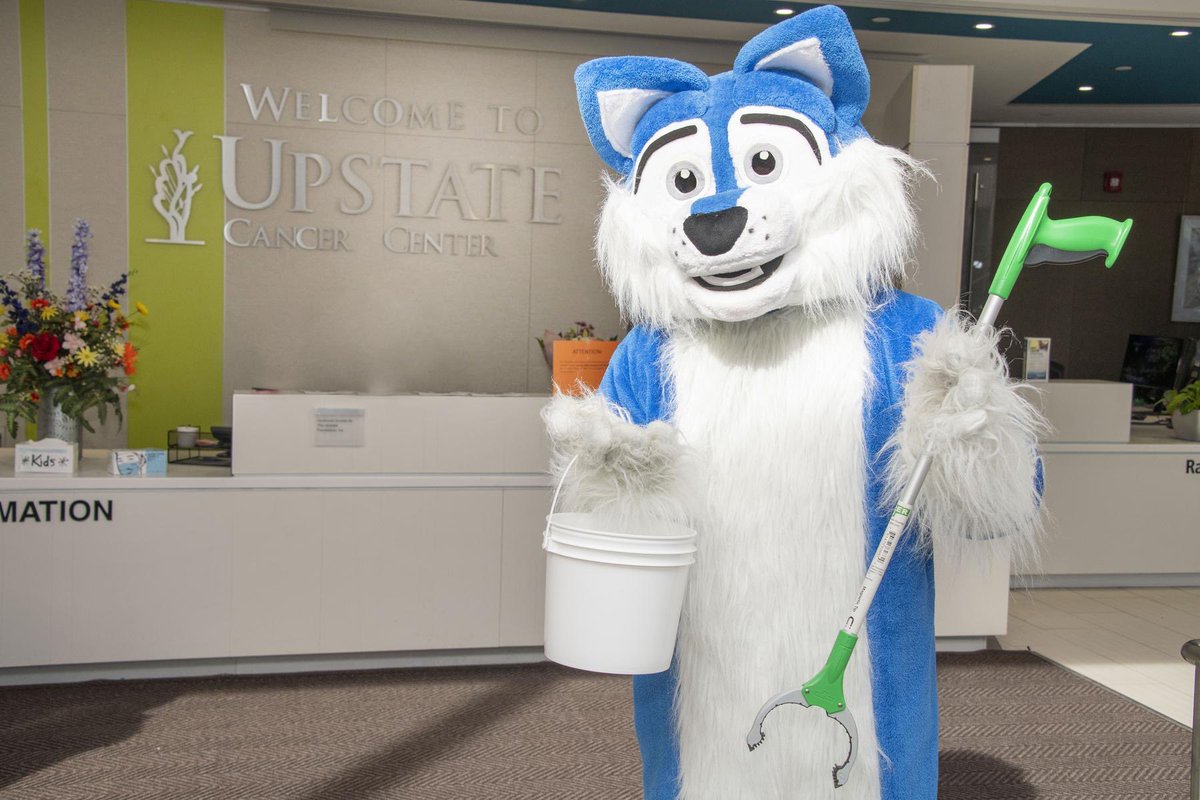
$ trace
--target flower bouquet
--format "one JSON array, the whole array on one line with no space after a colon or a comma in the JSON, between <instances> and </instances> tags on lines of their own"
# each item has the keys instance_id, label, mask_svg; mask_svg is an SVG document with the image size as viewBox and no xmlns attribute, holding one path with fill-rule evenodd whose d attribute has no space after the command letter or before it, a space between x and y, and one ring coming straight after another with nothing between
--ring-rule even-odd
<instances>
[{"instance_id":1,"label":"flower bouquet","mask_svg":"<svg viewBox=\"0 0 1200 800\"><path fill-rule=\"evenodd\" d=\"M86 286L90 229L85 220L76 220L69 280L65 298L57 297L46 285L45 249L38 230L29 231L26 243L26 269L0 281L0 298L5 318L0 336L0 383L6 384L0 402L10 434L15 437L19 419L34 423L40 410L53 410L93 432L83 414L94 407L102 424L110 408L122 422L120 396L134 387L126 379L134 374L138 352L127 339L131 321L123 311L120 301L127 291L127 272L102 290ZM137 314L147 314L144 304L136 303Z\"/></svg>"}]
</instances>

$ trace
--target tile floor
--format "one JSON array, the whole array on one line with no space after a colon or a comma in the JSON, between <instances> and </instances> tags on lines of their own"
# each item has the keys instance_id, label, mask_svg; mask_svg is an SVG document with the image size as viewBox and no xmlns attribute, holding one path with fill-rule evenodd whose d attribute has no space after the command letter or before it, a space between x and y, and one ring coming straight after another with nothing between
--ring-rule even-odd
<instances>
[{"instance_id":1,"label":"tile floor","mask_svg":"<svg viewBox=\"0 0 1200 800\"><path fill-rule=\"evenodd\" d=\"M1200 637L1200 588L1126 588L1118 589L1014 589L1010 596L1008 634L997 639L1004 649L1028 649L1190 727L1195 679L1195 669L1180 657L1180 650L1185 641Z\"/></svg>"}]
</instances>

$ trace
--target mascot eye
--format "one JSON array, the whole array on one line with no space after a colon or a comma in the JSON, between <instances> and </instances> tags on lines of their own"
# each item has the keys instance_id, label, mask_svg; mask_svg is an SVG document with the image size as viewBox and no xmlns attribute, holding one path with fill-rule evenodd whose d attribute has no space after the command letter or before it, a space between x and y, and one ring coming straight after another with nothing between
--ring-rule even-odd
<instances>
[{"instance_id":1,"label":"mascot eye","mask_svg":"<svg viewBox=\"0 0 1200 800\"><path fill-rule=\"evenodd\" d=\"M671 170L667 182L668 191L675 199L684 200L696 196L704 187L704 175L691 164L686 162L675 165Z\"/></svg>"},{"instance_id":2,"label":"mascot eye","mask_svg":"<svg viewBox=\"0 0 1200 800\"><path fill-rule=\"evenodd\" d=\"M782 158L777 149L771 145L758 145L749 152L746 159L745 172L749 179L757 183L769 183L778 178L781 171Z\"/></svg>"}]
</instances>

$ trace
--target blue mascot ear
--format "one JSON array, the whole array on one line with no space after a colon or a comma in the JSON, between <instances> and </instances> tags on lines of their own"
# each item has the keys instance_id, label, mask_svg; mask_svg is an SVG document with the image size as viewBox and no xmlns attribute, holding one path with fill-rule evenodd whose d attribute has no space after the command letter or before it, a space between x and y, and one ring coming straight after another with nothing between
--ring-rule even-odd
<instances>
[{"instance_id":1,"label":"blue mascot ear","mask_svg":"<svg viewBox=\"0 0 1200 800\"><path fill-rule=\"evenodd\" d=\"M605 163L622 174L629 174L633 164L632 140L636 124L657 101L677 92L708 89L709 81L704 72L692 65L670 59L632 56L601 58L584 63L576 70L575 77L581 114L592 144Z\"/></svg>"},{"instance_id":2,"label":"blue mascot ear","mask_svg":"<svg viewBox=\"0 0 1200 800\"><path fill-rule=\"evenodd\" d=\"M838 136L844 141L866 135L859 122L869 100L870 80L866 65L848 19L842 10L834 6L821 6L773 26L749 41L741 50L735 61L733 73L740 74L769 70L795 74L816 86L829 97L838 120Z\"/></svg>"}]
</instances>

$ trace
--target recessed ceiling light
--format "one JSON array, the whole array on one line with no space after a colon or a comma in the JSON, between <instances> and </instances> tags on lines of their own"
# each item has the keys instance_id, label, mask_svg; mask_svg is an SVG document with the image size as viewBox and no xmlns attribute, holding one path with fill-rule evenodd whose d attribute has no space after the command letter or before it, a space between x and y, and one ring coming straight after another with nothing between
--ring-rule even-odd
<instances>
[{"instance_id":1,"label":"recessed ceiling light","mask_svg":"<svg viewBox=\"0 0 1200 800\"><path fill-rule=\"evenodd\" d=\"M782 16L789 16L795 13L794 9L783 7L775 9L775 14Z\"/></svg>"},{"instance_id":2,"label":"recessed ceiling light","mask_svg":"<svg viewBox=\"0 0 1200 800\"><path fill-rule=\"evenodd\" d=\"M984 156L983 159L984 162L990 162L993 160L991 156Z\"/></svg>"},{"instance_id":3,"label":"recessed ceiling light","mask_svg":"<svg viewBox=\"0 0 1200 800\"><path fill-rule=\"evenodd\" d=\"M1186 30L1176 30L1172 31L1170 35L1174 37L1185 37L1190 35L1192 31Z\"/></svg>"},{"instance_id":4,"label":"recessed ceiling light","mask_svg":"<svg viewBox=\"0 0 1200 800\"><path fill-rule=\"evenodd\" d=\"M1129 65L1121 65L1114 67L1114 71L1121 72L1125 72L1132 71L1133 67Z\"/></svg>"},{"instance_id":5,"label":"recessed ceiling light","mask_svg":"<svg viewBox=\"0 0 1200 800\"><path fill-rule=\"evenodd\" d=\"M976 23L974 27L978 30L991 30L995 27L993 23L985 22L979 22L981 23Z\"/></svg>"},{"instance_id":6,"label":"recessed ceiling light","mask_svg":"<svg viewBox=\"0 0 1200 800\"><path fill-rule=\"evenodd\" d=\"M1078 91L1083 92L1090 92L1094 90L1094 87L1090 85L1082 85L1078 87Z\"/></svg>"},{"instance_id":7,"label":"recessed ceiling light","mask_svg":"<svg viewBox=\"0 0 1200 800\"><path fill-rule=\"evenodd\" d=\"M887 23L891 21L891 18L886 16L877 16L871 18L871 21L875 23Z\"/></svg>"}]
</instances>

